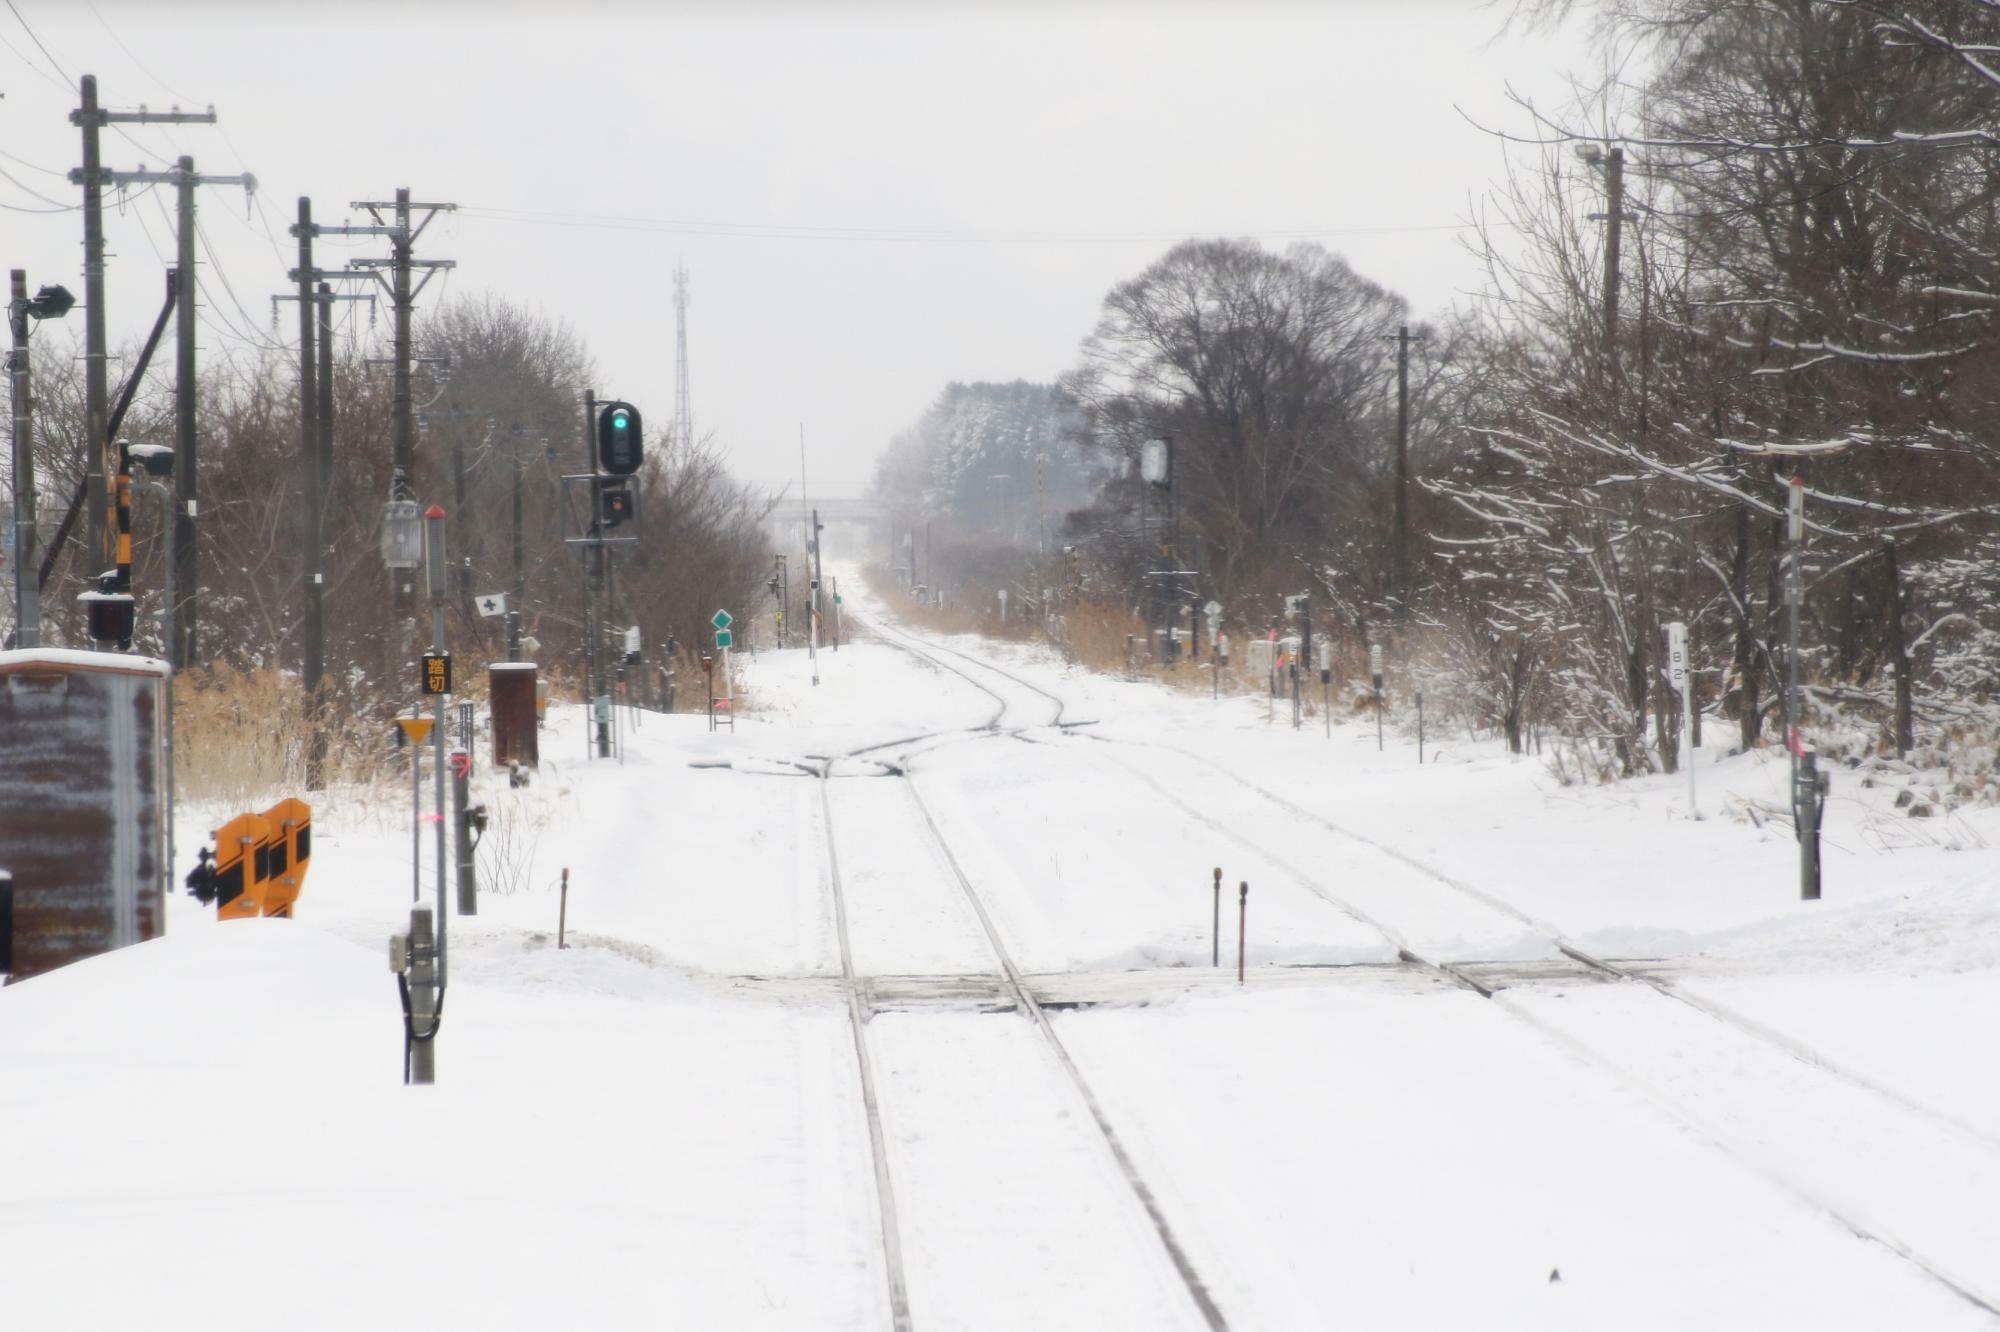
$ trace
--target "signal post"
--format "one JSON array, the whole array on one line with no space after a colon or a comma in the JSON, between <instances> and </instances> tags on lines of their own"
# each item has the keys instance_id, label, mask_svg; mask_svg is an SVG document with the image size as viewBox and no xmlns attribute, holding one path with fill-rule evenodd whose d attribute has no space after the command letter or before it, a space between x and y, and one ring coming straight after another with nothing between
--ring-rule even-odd
<instances>
[{"instance_id":1,"label":"signal post","mask_svg":"<svg viewBox=\"0 0 2000 1332\"><path fill-rule=\"evenodd\" d=\"M638 488L628 483L643 461L642 419L636 407L623 401L598 402L592 393L585 392L586 418L595 434L590 472L563 476L564 496L565 544L580 548L585 555L588 704L591 714L591 748L599 758L611 755L611 718L605 670L600 604L605 586L606 561L612 547L637 544ZM574 492L585 491L585 514L579 520L573 498ZM630 523L633 533L614 537L606 534Z\"/></svg>"}]
</instances>

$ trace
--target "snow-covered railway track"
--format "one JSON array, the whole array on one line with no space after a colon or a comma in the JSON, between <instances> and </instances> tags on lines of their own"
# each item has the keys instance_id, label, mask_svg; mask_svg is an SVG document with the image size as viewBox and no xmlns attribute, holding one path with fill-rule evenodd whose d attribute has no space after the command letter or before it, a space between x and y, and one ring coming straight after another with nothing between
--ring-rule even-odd
<instances>
[{"instance_id":1,"label":"snow-covered railway track","mask_svg":"<svg viewBox=\"0 0 2000 1332\"><path fill-rule=\"evenodd\" d=\"M1016 674L973 655L917 635L870 617L863 623L879 640L954 676L992 698L998 707L983 729L989 731L1037 726L1059 727L1064 725L1065 700ZM1046 720L1026 720L1019 714L1010 721L1009 714L1038 712L1045 708L1053 709ZM1004 688L994 688L993 680L1003 681ZM947 655L963 665L943 660Z\"/></svg>"},{"instance_id":2,"label":"snow-covered railway track","mask_svg":"<svg viewBox=\"0 0 2000 1332\"><path fill-rule=\"evenodd\" d=\"M1341 892L1269 852L1285 835L1246 836L1254 809L1234 826L1160 782L1156 764L1143 771L1113 760L1199 823L1242 847L1345 915L1379 933L1407 969L1458 985L1487 999L1593 1070L1635 1094L1691 1136L1845 1231L1878 1246L1986 1316L2000 1317L2000 1290L1989 1289L1987 1253L1999 1239L2000 1143L1988 1130L1956 1118L1638 964L1598 956L1511 902L1438 870L1399 848L1311 811L1205 755L1161 743L1095 736L1109 747L1133 746L1179 755L1229 779L1263 808L1320 828L1363 851ZM1503 976L1446 941L1490 939L1613 984L1595 1005L1551 1003L1561 995L1511 989ZM1001 667L900 631L892 642L1004 702L987 730L1034 740L1030 727L1001 725L1009 712L994 677L1047 698L1047 692ZM980 670L986 680L924 648L935 648Z\"/></svg>"},{"instance_id":3,"label":"snow-covered railway track","mask_svg":"<svg viewBox=\"0 0 2000 1332\"><path fill-rule=\"evenodd\" d=\"M1104 1325L1189 1326L1224 1332L1229 1326L1115 1127L1012 955L918 790L906 776L908 806L901 833L921 836L926 853L956 890L957 923L933 917L913 932L933 934L931 946L968 963L967 947L982 949L992 982L979 986L970 972L946 1006L912 1005L890 967L899 941L880 903L857 902L843 873L832 780L821 783L828 877L840 948L842 975L868 1125L893 1328L910 1329L930 1309L967 1299L955 1286L974 1265L1005 1266L985 1252L991 1245L966 1233L967 1222L924 1202L940 1188L924 1171L967 1173L967 1156L983 1158L995 1168L994 1176L969 1181L989 1194L1007 1194L1005 1174L1042 1174L1036 1200L1024 1210L1034 1226L1099 1227L1122 1241L1106 1241L1115 1260L1081 1267L1105 1313ZM982 1117L993 1133L971 1151L924 1150L939 1135L971 1136ZM1000 1137L1018 1131L1043 1151L1038 1160L1009 1154ZM845 789L840 801L865 800L884 788L873 782ZM869 840L894 838L878 810L865 829ZM1014 1273L1020 1284L1038 1280L1046 1253ZM1038 1196L1052 1178L1071 1195L1067 1202ZM1093 1127L1084 1130L1072 1110L1079 1101ZM1012 1014L1025 1018L1032 1036L1025 1044ZM951 1104L950 1121L939 1118L938 1101ZM1003 1246L1010 1229L1004 1218L996 1224ZM899 1200L898 1174L914 1197ZM1167 1267L1185 1295L1171 1295ZM879 880L870 880L870 893L890 892ZM1080 1243L1054 1247L1087 1251L1087 1233ZM868 807L849 805L859 824ZM914 909L907 897L888 911ZM951 1211L977 1210L963 1199ZM924 882L934 898L936 878Z\"/></svg>"},{"instance_id":4,"label":"snow-covered railway track","mask_svg":"<svg viewBox=\"0 0 2000 1332\"><path fill-rule=\"evenodd\" d=\"M1294 819L1307 821L1378 853L1423 881L1455 894L1477 912L1513 921L1540 938L1552 954L1668 1007L1650 1012L1633 1001L1612 1005L1612 1020L1582 1018L1540 996L1509 993L1474 964L1419 947L1378 902L1372 911L1269 849L1274 837L1253 838L1193 804L1150 773L1119 764L1187 815L1265 861L1351 918L1378 930L1406 964L1469 989L1540 1032L1576 1059L1642 1096L1684 1130L1861 1239L1877 1244L1978 1310L2000 1318L2000 1292L1988 1280L1990 1242L1999 1238L2000 1143L1988 1132L1836 1062L1811 1047L1687 989L1651 967L1597 956L1575 945L1552 925L1391 845L1304 808L1204 755L1154 742L1105 740L1179 754L1228 778Z\"/></svg>"},{"instance_id":5,"label":"snow-covered railway track","mask_svg":"<svg viewBox=\"0 0 2000 1332\"><path fill-rule=\"evenodd\" d=\"M1561 929L1500 897L1441 870L1395 846L1308 809L1205 755L1164 743L1091 736L1108 743L1163 750L1202 765L1294 818L1314 824L1351 842L1368 848L1485 912L1509 919L1545 942L1549 951L1608 979L1633 983L1666 997L1814 1069L1892 1102L1902 1109L1975 1140L2000 1154L2000 1135L1922 1101L1845 1064L1813 1046L1743 1014L1718 1001L1691 991L1674 977L1643 963L1604 957L1576 945ZM1196 816L1208 819L1144 774L1136 774ZM1454 981L1485 993L1471 977L1453 975ZM1432 965L1442 971L1456 966L1441 959ZM1217 828L1225 835L1234 836L1230 829Z\"/></svg>"}]
</instances>

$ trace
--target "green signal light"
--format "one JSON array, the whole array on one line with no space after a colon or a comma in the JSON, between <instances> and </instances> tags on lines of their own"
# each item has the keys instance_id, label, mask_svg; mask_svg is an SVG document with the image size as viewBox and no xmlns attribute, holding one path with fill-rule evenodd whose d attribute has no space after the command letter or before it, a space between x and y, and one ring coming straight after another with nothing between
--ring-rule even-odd
<instances>
[{"instance_id":1,"label":"green signal light","mask_svg":"<svg viewBox=\"0 0 2000 1332\"><path fill-rule=\"evenodd\" d=\"M622 430L626 429L629 424L629 419L625 413L622 412L614 414L612 420L615 429Z\"/></svg>"}]
</instances>

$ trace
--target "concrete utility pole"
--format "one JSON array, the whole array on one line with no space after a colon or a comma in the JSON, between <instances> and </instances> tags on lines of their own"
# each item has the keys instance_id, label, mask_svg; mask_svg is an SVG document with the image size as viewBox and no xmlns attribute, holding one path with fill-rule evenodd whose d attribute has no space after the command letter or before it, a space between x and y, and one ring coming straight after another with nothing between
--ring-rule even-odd
<instances>
[{"instance_id":1,"label":"concrete utility pole","mask_svg":"<svg viewBox=\"0 0 2000 1332\"><path fill-rule=\"evenodd\" d=\"M323 230L312 222L310 198L298 198L298 221L289 229L298 242L299 264L289 274L298 284L297 294L272 298L274 302L289 299L299 302L300 336L299 363L301 440L300 449L303 513L300 531L303 605L301 680L308 699L309 735L306 782L309 790L323 789L326 746L321 694L324 672L324 518L331 479L332 389L332 305L335 300L373 299L366 295L334 295L327 282L317 280L331 275L372 279L368 273L328 274L314 267L312 242Z\"/></svg>"},{"instance_id":2,"label":"concrete utility pole","mask_svg":"<svg viewBox=\"0 0 2000 1332\"><path fill-rule=\"evenodd\" d=\"M526 461L525 443L516 426L511 439L512 483L511 525L512 529L512 587L506 618L508 660L519 662L522 656L521 619L525 595L524 530L524 476Z\"/></svg>"},{"instance_id":3,"label":"concrete utility pole","mask_svg":"<svg viewBox=\"0 0 2000 1332\"><path fill-rule=\"evenodd\" d=\"M173 664L178 671L193 664L199 619L197 538L195 526L198 480L196 419L197 391L195 324L196 250L194 186L197 180L192 156L181 156L177 163L177 266L182 278L177 287L176 320L176 509L174 523L176 595L184 599L184 606L176 607ZM249 189L255 186L248 176L240 178Z\"/></svg>"},{"instance_id":4,"label":"concrete utility pole","mask_svg":"<svg viewBox=\"0 0 2000 1332\"><path fill-rule=\"evenodd\" d=\"M414 463L415 426L411 388L414 361L411 337L411 319L414 301L438 270L456 267L451 260L415 260L414 244L439 213L457 209L452 203L412 203L408 188L398 188L392 201L354 201L349 207L367 210L374 219L374 226L320 227L320 235L380 235L389 238L393 255L388 259L357 259L350 262L355 269L389 269L392 275L385 281L393 305L393 463L391 500L415 500ZM395 607L407 616L415 614L414 571L404 571L395 586ZM427 270L420 282L413 279L416 268ZM412 214L423 211L423 220L412 226ZM383 210L390 210L394 222L383 222Z\"/></svg>"},{"instance_id":5,"label":"concrete utility pole","mask_svg":"<svg viewBox=\"0 0 2000 1332\"><path fill-rule=\"evenodd\" d=\"M176 503L174 517L176 561L176 642L169 647L174 667L184 669L194 661L199 628L197 535L198 469L195 277L196 258L195 189L203 185L239 185L249 194L256 190L256 178L248 173L224 176L197 174L192 156L181 156L171 171L95 171L101 185L173 185L177 193L177 270L181 276L175 294L176 346ZM93 521L102 521L105 515L93 510Z\"/></svg>"},{"instance_id":6,"label":"concrete utility pole","mask_svg":"<svg viewBox=\"0 0 2000 1332\"><path fill-rule=\"evenodd\" d=\"M1395 464L1394 522L1391 578L1394 600L1394 616L1400 622L1409 616L1409 552L1408 517L1410 482L1408 455L1408 360L1410 343L1425 341L1423 337L1411 337L1407 325L1401 325L1395 339L1397 346L1398 409Z\"/></svg>"},{"instance_id":7,"label":"concrete utility pole","mask_svg":"<svg viewBox=\"0 0 2000 1332\"><path fill-rule=\"evenodd\" d=\"M14 647L25 648L39 647L39 583L35 571L39 564L35 518L37 502L34 467L29 337L28 326L29 313L25 270L10 270L9 318L11 338L8 363L11 371L13 519L15 536L13 575L16 627Z\"/></svg>"},{"instance_id":8,"label":"concrete utility pole","mask_svg":"<svg viewBox=\"0 0 2000 1332\"><path fill-rule=\"evenodd\" d=\"M321 562L322 479L319 461L318 403L316 346L319 322L313 299L313 229L310 198L302 196L297 201L298 222L292 231L298 240L299 388L303 514L301 532L304 608L301 682L306 693L310 732L308 748L306 785L309 790L323 790L324 741L320 693L324 666L323 581Z\"/></svg>"},{"instance_id":9,"label":"concrete utility pole","mask_svg":"<svg viewBox=\"0 0 2000 1332\"><path fill-rule=\"evenodd\" d=\"M687 312L689 300L688 274L684 264L677 264L675 272L676 346L676 395L675 442L684 449L691 447L692 435L689 372L687 348Z\"/></svg>"},{"instance_id":10,"label":"concrete utility pole","mask_svg":"<svg viewBox=\"0 0 2000 1332\"><path fill-rule=\"evenodd\" d=\"M1604 292L1605 325L1604 330L1604 346L1608 364L1615 355L1619 291L1622 224L1625 218L1623 206L1623 179L1624 157L1622 147L1612 147L1605 156L1607 202Z\"/></svg>"},{"instance_id":11,"label":"concrete utility pole","mask_svg":"<svg viewBox=\"0 0 2000 1332\"><path fill-rule=\"evenodd\" d=\"M1589 215L1591 220L1601 220L1607 223L1603 286L1604 325L1602 330L1604 367L1608 375L1616 367L1616 346L1620 276L1622 225L1626 220L1637 220L1624 210L1624 155L1622 147L1614 146L1601 152L1593 144L1580 149L1584 160L1593 165L1601 165L1604 171L1607 206L1606 213Z\"/></svg>"},{"instance_id":12,"label":"concrete utility pole","mask_svg":"<svg viewBox=\"0 0 2000 1332\"><path fill-rule=\"evenodd\" d=\"M185 112L178 107L162 112L109 112L98 107L98 75L85 73L78 81L78 107L70 113L70 123L84 131L84 167L70 173L70 184L84 187L84 509L88 518L88 547L86 576L92 576L113 557L110 535L110 499L103 480L114 471L110 454L110 385L106 379L106 351L104 347L104 186L114 183L98 147L98 132L110 124L215 124L217 111ZM177 465L186 475L194 473L194 458L185 455ZM185 266L182 270L192 282L194 270Z\"/></svg>"}]
</instances>

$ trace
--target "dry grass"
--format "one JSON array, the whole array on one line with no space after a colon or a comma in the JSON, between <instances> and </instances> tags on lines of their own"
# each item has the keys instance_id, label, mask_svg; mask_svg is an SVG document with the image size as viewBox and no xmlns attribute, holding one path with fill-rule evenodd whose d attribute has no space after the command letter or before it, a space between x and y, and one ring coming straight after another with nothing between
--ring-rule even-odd
<instances>
[{"instance_id":1,"label":"dry grass","mask_svg":"<svg viewBox=\"0 0 2000 1332\"><path fill-rule=\"evenodd\" d=\"M241 804L304 793L310 731L306 696L297 676L268 669L248 673L213 665L179 673L174 681L176 786L180 799ZM389 702L363 715L331 698L325 706L327 733L324 774L328 787L373 786L403 770L395 755ZM461 668L452 703L470 702L483 709L487 691L485 673Z\"/></svg>"}]
</instances>

